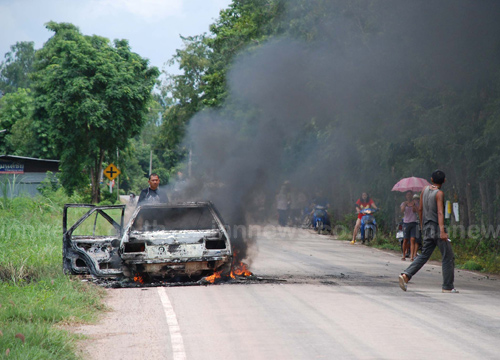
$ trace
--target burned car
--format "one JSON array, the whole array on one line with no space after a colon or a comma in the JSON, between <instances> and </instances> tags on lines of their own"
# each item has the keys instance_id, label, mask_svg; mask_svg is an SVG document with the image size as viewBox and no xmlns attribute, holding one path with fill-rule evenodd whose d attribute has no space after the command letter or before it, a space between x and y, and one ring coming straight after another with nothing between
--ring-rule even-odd
<instances>
[{"instance_id":1,"label":"burned car","mask_svg":"<svg viewBox=\"0 0 500 360\"><path fill-rule=\"evenodd\" d=\"M101 206L74 204L64 205L63 224L63 268L66 274L89 274L99 277L115 278L124 277L133 277L138 274L152 278L168 278L176 276L199 277L219 271L230 271L232 256L231 243L219 213L210 202L141 205L136 208L124 227L125 205Z\"/></svg>"}]
</instances>

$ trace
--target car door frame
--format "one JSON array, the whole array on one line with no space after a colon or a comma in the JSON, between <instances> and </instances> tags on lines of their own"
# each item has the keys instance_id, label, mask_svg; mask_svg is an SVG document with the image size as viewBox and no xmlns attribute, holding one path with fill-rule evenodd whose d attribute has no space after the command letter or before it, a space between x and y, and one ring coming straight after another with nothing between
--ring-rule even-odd
<instances>
[{"instance_id":1,"label":"car door frame","mask_svg":"<svg viewBox=\"0 0 500 360\"><path fill-rule=\"evenodd\" d=\"M118 251L124 228L123 224L126 205L103 205L101 206L89 204L65 204L63 212L63 271L67 274L88 274L106 277L122 275L121 262ZM94 234L91 236L79 235L77 239L73 237L73 232L84 222L90 217L96 213L104 218L116 231L115 235L109 236L95 235L96 225L96 221L94 224ZM68 208L88 208L89 210L68 228ZM104 210L121 209L121 214L120 223L118 223L110 216ZM94 252L94 256L79 245L82 244L90 245ZM104 263L108 266L112 264L111 268L102 269ZM98 252L102 255L100 258L96 255Z\"/></svg>"}]
</instances>

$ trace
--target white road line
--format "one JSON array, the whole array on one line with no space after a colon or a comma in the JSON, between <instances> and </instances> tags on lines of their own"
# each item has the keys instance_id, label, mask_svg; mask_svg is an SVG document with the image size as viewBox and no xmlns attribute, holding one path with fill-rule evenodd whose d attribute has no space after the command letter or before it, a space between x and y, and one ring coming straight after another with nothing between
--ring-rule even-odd
<instances>
[{"instance_id":1,"label":"white road line","mask_svg":"<svg viewBox=\"0 0 500 360\"><path fill-rule=\"evenodd\" d=\"M185 360L186 356L182 336L180 329L174 310L166 292L166 288L162 287L157 288L160 299L162 303L168 326L169 330L174 360Z\"/></svg>"}]
</instances>

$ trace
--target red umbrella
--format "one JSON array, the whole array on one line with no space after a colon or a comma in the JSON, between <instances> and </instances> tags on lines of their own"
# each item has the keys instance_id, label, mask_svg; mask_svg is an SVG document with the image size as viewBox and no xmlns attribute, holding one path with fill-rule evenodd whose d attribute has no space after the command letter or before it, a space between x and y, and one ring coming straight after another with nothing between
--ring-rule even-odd
<instances>
[{"instance_id":1,"label":"red umbrella","mask_svg":"<svg viewBox=\"0 0 500 360\"><path fill-rule=\"evenodd\" d=\"M426 186L431 185L428 181L422 178L412 177L408 177L410 178L404 178L395 184L391 191L395 191L404 192L411 190L412 191L420 191Z\"/></svg>"}]
</instances>

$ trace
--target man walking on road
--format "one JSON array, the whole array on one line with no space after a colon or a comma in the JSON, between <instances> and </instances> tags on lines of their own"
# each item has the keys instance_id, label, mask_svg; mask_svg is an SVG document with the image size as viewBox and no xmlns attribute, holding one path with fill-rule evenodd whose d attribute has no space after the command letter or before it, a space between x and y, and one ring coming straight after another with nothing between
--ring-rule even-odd
<instances>
[{"instance_id":1,"label":"man walking on road","mask_svg":"<svg viewBox=\"0 0 500 360\"><path fill-rule=\"evenodd\" d=\"M440 190L445 181L445 173L437 169L431 176L432 185L425 188L422 193L420 199L419 212L423 238L423 245L422 254L416 258L412 264L399 276L399 284L402 290L407 291L407 284L410 280L422 267L429 259L437 245L442 255L442 269L443 279L442 292L447 293L459 293L454 287L454 256L450 241L446 232L444 225L444 193Z\"/></svg>"}]
</instances>

